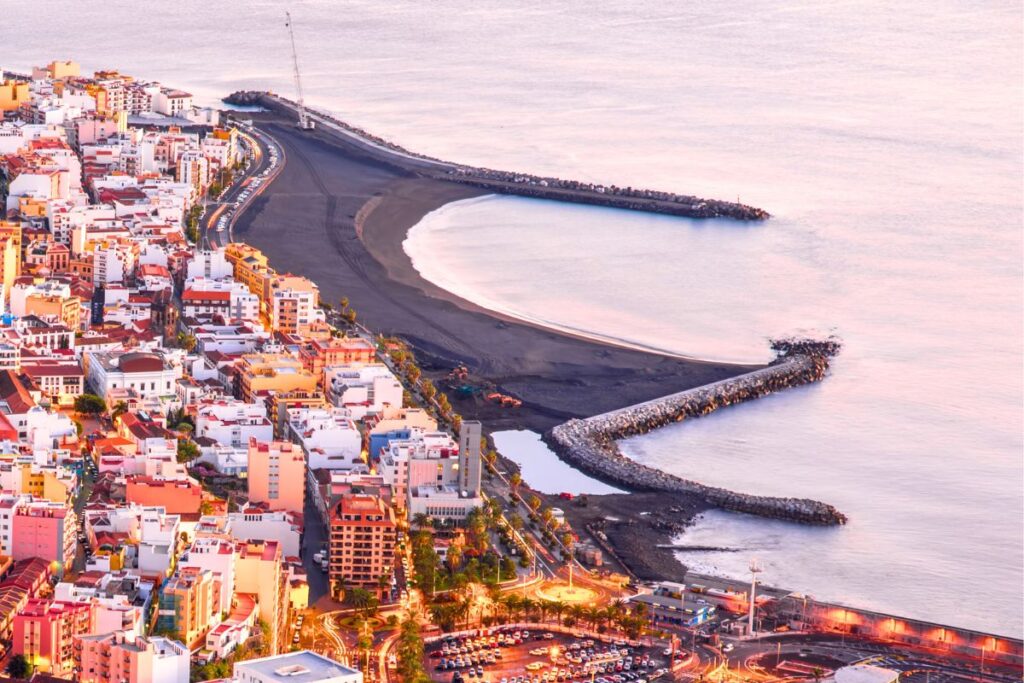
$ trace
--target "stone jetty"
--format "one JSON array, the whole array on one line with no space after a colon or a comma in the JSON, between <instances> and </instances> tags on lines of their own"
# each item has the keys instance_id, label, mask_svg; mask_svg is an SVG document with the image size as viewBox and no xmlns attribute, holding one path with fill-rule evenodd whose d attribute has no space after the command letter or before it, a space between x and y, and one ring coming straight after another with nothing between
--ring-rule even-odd
<instances>
[{"instance_id":1,"label":"stone jetty","mask_svg":"<svg viewBox=\"0 0 1024 683\"><path fill-rule=\"evenodd\" d=\"M770 218L769 212L748 205L661 191L592 183L468 166L436 159L410 151L322 112L306 109L308 113L321 129L326 128L342 135L342 142L358 147L361 153L368 154L390 165L428 177L473 186L490 192L695 218L727 218L744 221L761 221ZM297 110L294 102L270 93L255 91L239 91L231 94L223 100L232 105L256 106L292 114Z\"/></svg>"},{"instance_id":2,"label":"stone jetty","mask_svg":"<svg viewBox=\"0 0 1024 683\"><path fill-rule=\"evenodd\" d=\"M616 440L645 433L672 423L706 415L720 408L758 398L788 388L822 380L827 373L830 359L840 348L836 341L781 340L772 343L779 357L767 367L729 379L586 419L574 419L557 426L545 434L545 439L560 456L575 467L602 480L633 490L658 491L699 496L715 507L767 517L817 525L838 525L847 522L847 517L831 505L812 499L760 496L736 492L681 478L641 464L623 455Z\"/></svg>"}]
</instances>

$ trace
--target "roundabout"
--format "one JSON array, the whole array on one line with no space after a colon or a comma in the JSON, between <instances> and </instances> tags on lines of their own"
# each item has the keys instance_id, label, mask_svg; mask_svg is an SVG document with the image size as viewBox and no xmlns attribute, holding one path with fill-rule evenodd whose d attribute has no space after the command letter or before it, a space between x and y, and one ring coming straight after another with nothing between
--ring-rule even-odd
<instances>
[{"instance_id":1,"label":"roundabout","mask_svg":"<svg viewBox=\"0 0 1024 683\"><path fill-rule=\"evenodd\" d=\"M561 581L546 582L535 590L535 595L539 598L554 602L560 602L568 605L570 604L593 603L598 596L597 592L589 588L574 585Z\"/></svg>"}]
</instances>

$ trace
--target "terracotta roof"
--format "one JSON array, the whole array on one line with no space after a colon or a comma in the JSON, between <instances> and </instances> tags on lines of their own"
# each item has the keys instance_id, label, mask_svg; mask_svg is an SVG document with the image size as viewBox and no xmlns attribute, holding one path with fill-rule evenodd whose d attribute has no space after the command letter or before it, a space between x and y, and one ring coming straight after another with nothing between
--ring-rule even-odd
<instances>
[{"instance_id":1,"label":"terracotta roof","mask_svg":"<svg viewBox=\"0 0 1024 683\"><path fill-rule=\"evenodd\" d=\"M5 370L0 373L0 400L5 401L12 414L21 414L27 412L36 405L26 389L13 370Z\"/></svg>"}]
</instances>

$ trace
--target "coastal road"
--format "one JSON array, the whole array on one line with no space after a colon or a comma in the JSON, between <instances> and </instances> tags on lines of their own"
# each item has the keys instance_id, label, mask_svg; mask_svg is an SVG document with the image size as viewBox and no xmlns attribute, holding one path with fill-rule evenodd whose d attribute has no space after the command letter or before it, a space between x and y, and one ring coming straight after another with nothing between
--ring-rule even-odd
<instances>
[{"instance_id":1,"label":"coastal road","mask_svg":"<svg viewBox=\"0 0 1024 683\"><path fill-rule=\"evenodd\" d=\"M231 185L226 188L216 200L208 200L199 226L200 234L199 243L206 248L215 248L231 242L230 224L247 209L259 193L265 190L273 179L268 179L258 188L253 187L252 180L270 170L272 165L271 148L276 146L273 142L258 132L238 126L239 135L247 152L245 165L241 172L237 173ZM228 227L221 231L217 231L217 225L221 218L227 218ZM248 188L251 195L242 201L241 196ZM283 164L284 160L279 155L277 163Z\"/></svg>"}]
</instances>

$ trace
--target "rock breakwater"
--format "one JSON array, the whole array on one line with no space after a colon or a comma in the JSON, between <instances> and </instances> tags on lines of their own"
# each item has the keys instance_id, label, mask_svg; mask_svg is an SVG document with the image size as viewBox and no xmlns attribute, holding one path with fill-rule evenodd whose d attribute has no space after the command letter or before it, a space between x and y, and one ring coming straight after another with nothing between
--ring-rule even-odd
<instances>
[{"instance_id":1,"label":"rock breakwater","mask_svg":"<svg viewBox=\"0 0 1024 683\"><path fill-rule=\"evenodd\" d=\"M780 355L770 366L743 375L586 419L574 419L557 426L545 434L545 440L564 459L584 472L613 484L631 489L697 495L715 507L767 517L817 525L838 525L847 522L846 516L830 504L810 499L761 496L736 492L681 478L641 464L623 455L617 444L618 440L648 432L674 422L706 415L720 408L754 399L788 388L822 380L828 372L829 358L839 351L838 341L778 340L772 346Z\"/></svg>"},{"instance_id":2,"label":"rock breakwater","mask_svg":"<svg viewBox=\"0 0 1024 683\"><path fill-rule=\"evenodd\" d=\"M322 112L306 110L318 122L362 143L361 152L374 154L391 165L437 179L463 184L498 193L695 218L728 218L745 221L760 221L770 218L770 214L762 209L742 204L661 191L539 176L457 164L418 154ZM260 106L268 109L293 113L297 106L288 99L269 93L254 91L238 91L223 99L233 105Z\"/></svg>"}]
</instances>

